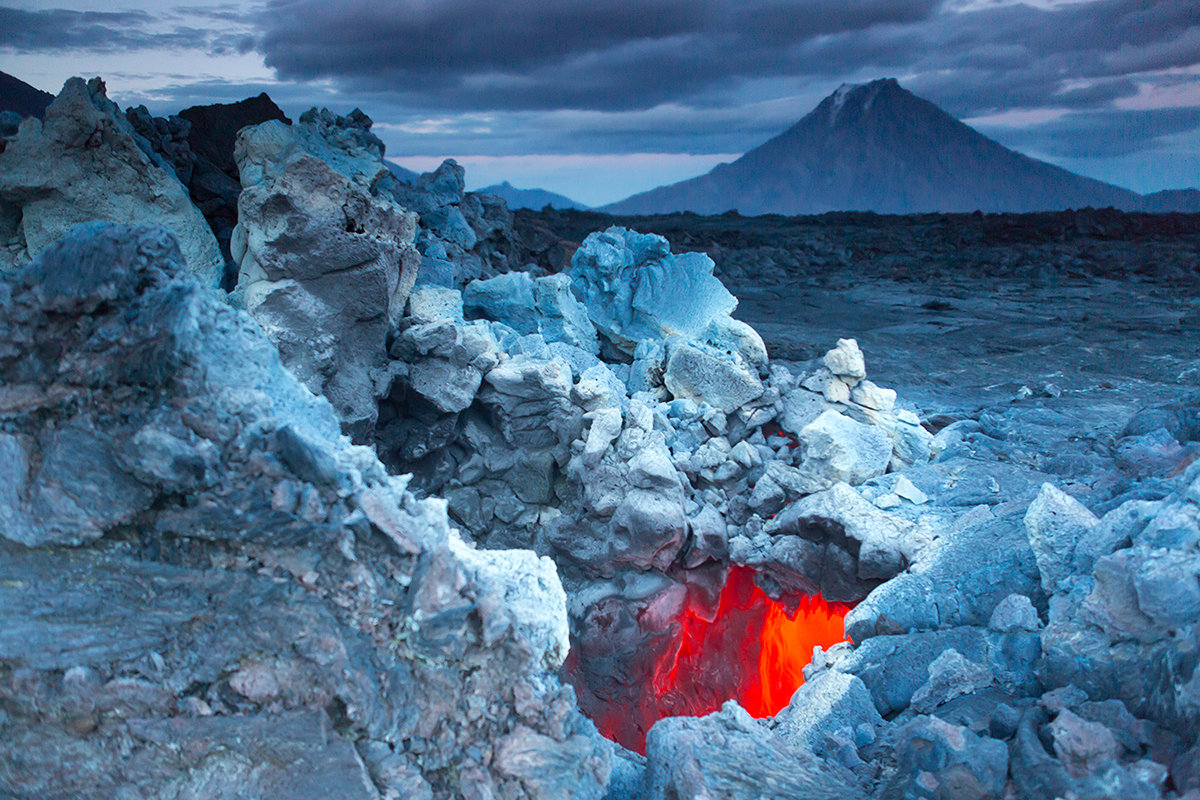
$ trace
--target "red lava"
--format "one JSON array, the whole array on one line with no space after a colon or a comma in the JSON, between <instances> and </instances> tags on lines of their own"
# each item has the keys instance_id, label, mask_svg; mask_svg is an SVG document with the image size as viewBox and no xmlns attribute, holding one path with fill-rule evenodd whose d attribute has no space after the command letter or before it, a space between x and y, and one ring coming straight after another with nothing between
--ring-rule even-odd
<instances>
[{"instance_id":1,"label":"red lava","mask_svg":"<svg viewBox=\"0 0 1200 800\"><path fill-rule=\"evenodd\" d=\"M782 603L771 599L754 582L754 570L737 566L730 571L719 600L717 611L709 620L703 609L687 605L676 620L672 641L652 667L650 687L641 709L607 709L594 720L602 733L630 749L644 753L646 734L655 721L667 716L701 716L718 710L725 701L735 698L753 717L771 717L786 707L793 693L804 681L802 668L810 662L815 645L827 648L845 640L844 621L849 605L825 602L818 594L801 596L794 614Z\"/></svg>"}]
</instances>

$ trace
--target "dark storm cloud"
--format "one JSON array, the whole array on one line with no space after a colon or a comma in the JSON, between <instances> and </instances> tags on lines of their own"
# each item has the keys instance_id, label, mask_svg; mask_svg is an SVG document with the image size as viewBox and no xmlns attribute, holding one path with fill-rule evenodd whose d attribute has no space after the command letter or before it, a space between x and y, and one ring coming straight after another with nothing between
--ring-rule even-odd
<instances>
[{"instance_id":1,"label":"dark storm cloud","mask_svg":"<svg viewBox=\"0 0 1200 800\"><path fill-rule=\"evenodd\" d=\"M29 10L0 7L0 47L23 53L51 51L123 52L142 49L207 49L216 52L245 52L253 47L253 42L247 40L245 35L179 24L180 13L170 14L171 21L167 24L159 17L143 11L122 11L106 12L59 9ZM201 23L227 18L220 15L233 9L218 8L199 15Z\"/></svg>"},{"instance_id":2,"label":"dark storm cloud","mask_svg":"<svg viewBox=\"0 0 1200 800\"><path fill-rule=\"evenodd\" d=\"M909 84L962 117L1016 107L1092 107L1137 93L1132 74L1200 63L1200 23L1193 0L1101 0L1048 9L1015 4L957 13L934 1L875 0L869 3L693 0L622 0L608 5L585 0L532 0L514 6L485 0L383 3L358 1L336 4L320 0L274 0L262 14L262 47L268 63L287 79L335 78L360 87L388 90L404 103L446 109L636 109L676 100L700 105L729 103L741 82L772 77L829 78L865 71L916 76Z\"/></svg>"},{"instance_id":3,"label":"dark storm cloud","mask_svg":"<svg viewBox=\"0 0 1200 800\"><path fill-rule=\"evenodd\" d=\"M1154 148L1169 136L1190 131L1200 127L1200 106L1146 110L1110 110L1072 113L1060 118L1018 130L1001 128L984 128L985 132L1007 145L1021 150L1032 151L1051 157L1074 158L1089 158L1122 156Z\"/></svg>"},{"instance_id":4,"label":"dark storm cloud","mask_svg":"<svg viewBox=\"0 0 1200 800\"><path fill-rule=\"evenodd\" d=\"M321 0L274 0L264 13L261 45L267 61L283 78L304 79L331 77L364 86L388 88L405 100L432 107L486 109L534 109L567 108L618 109L644 108L672 100L701 98L706 92L728 88L733 80L793 74L796 63L791 51L806 41L883 24L906 24L926 19L937 10L939 0L872 0L851 4L838 0L787 2L780 0L618 0L609 4L585 0L535 0L506 4L487 0L381 3L358 0L337 4Z\"/></svg>"}]
</instances>

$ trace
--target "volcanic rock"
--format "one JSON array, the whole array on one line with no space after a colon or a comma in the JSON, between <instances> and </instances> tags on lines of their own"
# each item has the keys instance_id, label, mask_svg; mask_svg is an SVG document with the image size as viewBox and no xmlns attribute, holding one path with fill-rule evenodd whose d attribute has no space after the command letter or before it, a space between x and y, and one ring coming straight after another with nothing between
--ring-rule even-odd
<instances>
[{"instance_id":1,"label":"volcanic rock","mask_svg":"<svg viewBox=\"0 0 1200 800\"><path fill-rule=\"evenodd\" d=\"M731 701L720 712L701 718L678 717L661 721L652 728L647 743L646 799L664 800L680 797L718 797L731 799L798 800L834 797L853 799L865 796L851 776L832 768L803 749L790 744L782 737L774 735Z\"/></svg>"},{"instance_id":2,"label":"volcanic rock","mask_svg":"<svg viewBox=\"0 0 1200 800\"><path fill-rule=\"evenodd\" d=\"M808 492L820 491L841 482L858 484L884 473L892 457L893 441L879 428L855 421L832 410L827 410L798 433L803 456L799 469Z\"/></svg>"},{"instance_id":3,"label":"volcanic rock","mask_svg":"<svg viewBox=\"0 0 1200 800\"><path fill-rule=\"evenodd\" d=\"M173 171L157 164L139 145L133 128L114 103L107 99L102 81L71 78L46 112L44 120L28 119L0 155L0 238L5 243L0 253L0 269L9 269L27 262L82 221L161 223L176 233L188 267L205 285L219 286L225 265L212 233Z\"/></svg>"},{"instance_id":4,"label":"volcanic rock","mask_svg":"<svg viewBox=\"0 0 1200 800\"><path fill-rule=\"evenodd\" d=\"M441 502L417 499L364 448L349 445L328 402L308 392L286 369L256 323L186 275L182 253L164 228L90 227L78 231L0 284L3 447L8 474L0 494L0 645L1 681L0 792L22 796L229 791L309 797L452 796L544 797L568 784L579 797L601 796L612 756L550 673L565 655L565 602L552 565L529 554L477 552L455 539Z\"/></svg>"},{"instance_id":5,"label":"volcanic rock","mask_svg":"<svg viewBox=\"0 0 1200 800\"><path fill-rule=\"evenodd\" d=\"M1044 484L1035 501L1030 505L1025 517L1025 527L1035 554L1043 585L1047 591L1054 592L1062 580L1086 565L1075 563L1076 546L1098 523L1098 518L1076 500L1050 484Z\"/></svg>"},{"instance_id":6,"label":"volcanic rock","mask_svg":"<svg viewBox=\"0 0 1200 800\"><path fill-rule=\"evenodd\" d=\"M698 338L718 316L729 316L738 302L713 275L713 261L701 254L672 255L666 239L652 234L641 234L621 228L611 228L604 232L589 236L573 258L568 274L598 330L618 349L632 356L641 339L659 339L677 335L687 340Z\"/></svg>"},{"instance_id":7,"label":"volcanic rock","mask_svg":"<svg viewBox=\"0 0 1200 800\"><path fill-rule=\"evenodd\" d=\"M247 183L239 199L239 222L232 239L232 253L240 265L238 297L280 349L286 364L315 392L323 394L335 405L347 431L363 442L371 436L377 415L375 379L387 362L386 341L396 321L401 317L420 262L414 245L416 218L387 200L379 199L301 150L299 134L277 122L245 129L238 139L238 154L243 176L266 175L260 183ZM278 159L264 157L273 145Z\"/></svg>"},{"instance_id":8,"label":"volcanic rock","mask_svg":"<svg viewBox=\"0 0 1200 800\"><path fill-rule=\"evenodd\" d=\"M278 120L286 124L292 123L265 92L257 96L233 103L189 107L179 112L178 117L191 124L186 136L190 148L197 158L205 160L215 169L235 179L238 175L234 152L237 135L242 128L263 123L269 120Z\"/></svg>"}]
</instances>

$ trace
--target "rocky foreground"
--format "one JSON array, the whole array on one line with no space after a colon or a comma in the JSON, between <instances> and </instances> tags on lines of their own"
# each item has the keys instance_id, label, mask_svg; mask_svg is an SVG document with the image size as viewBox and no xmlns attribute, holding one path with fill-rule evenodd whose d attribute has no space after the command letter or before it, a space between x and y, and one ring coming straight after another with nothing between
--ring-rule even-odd
<instances>
[{"instance_id":1,"label":"rocky foreground","mask_svg":"<svg viewBox=\"0 0 1200 800\"><path fill-rule=\"evenodd\" d=\"M479 798L1200 797L1200 405L1181 390L1109 406L1106 437L1064 436L1072 411L1036 403L1085 397L1085 385L1014 387L1015 414L971 413L961 394L935 408L933 382L909 381L918 403L867 379L872 347L832 335L814 351L772 329L765 343L718 275L757 292L751 311L768 317L767 280L750 272L755 249L715 260L623 226L589 231L575 242L549 229L523 230L496 198L467 193L454 163L407 182L388 168L365 115L312 110L291 125L263 106L228 146L205 151L182 120L119 112L98 83L72 80L41 120L25 120L0 153L0 219L6 258L0 296L0 792L6 796ZM705 717L645 717L651 675L682 646L673 635L685 610L710 609L732 567L751 567L766 594L790 603L809 593L849 605L846 643L815 653L804 684L775 718L753 719L734 702ZM228 191L205 211L196 206L198 169ZM227 132L233 124L213 107L207 130Z\"/></svg>"}]
</instances>

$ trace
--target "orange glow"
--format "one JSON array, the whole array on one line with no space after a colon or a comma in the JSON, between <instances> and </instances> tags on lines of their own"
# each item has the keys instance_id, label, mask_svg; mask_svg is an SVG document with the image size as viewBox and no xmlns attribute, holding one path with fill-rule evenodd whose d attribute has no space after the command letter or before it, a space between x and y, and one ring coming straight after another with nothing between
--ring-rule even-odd
<instances>
[{"instance_id":1,"label":"orange glow","mask_svg":"<svg viewBox=\"0 0 1200 800\"><path fill-rule=\"evenodd\" d=\"M575 680L583 707L603 734L632 750L644 752L646 732L659 719L668 716L701 716L718 710L724 701L735 698L753 717L771 717L786 707L796 689L804 682L802 669L811 661L814 646L826 648L845 640L843 616L850 610L846 604L827 603L818 595L800 597L795 613L789 614L785 605L768 597L754 582L754 570L744 567L731 568L715 609L689 601L667 631L642 631L659 646L649 647L639 655L651 660L647 670L633 666L628 669L629 674L649 674L650 686L642 686L643 697L629 697L620 703L611 693L605 701Z\"/></svg>"},{"instance_id":2,"label":"orange glow","mask_svg":"<svg viewBox=\"0 0 1200 800\"><path fill-rule=\"evenodd\" d=\"M759 692L748 691L738 700L754 717L774 716L787 705L798 687L804 683L803 669L811 660L815 646L826 648L845 640L844 617L849 610L844 604L828 604L820 596L804 595L794 617L789 617L781 605L766 598L770 605L760 634L761 650L759 661Z\"/></svg>"}]
</instances>

